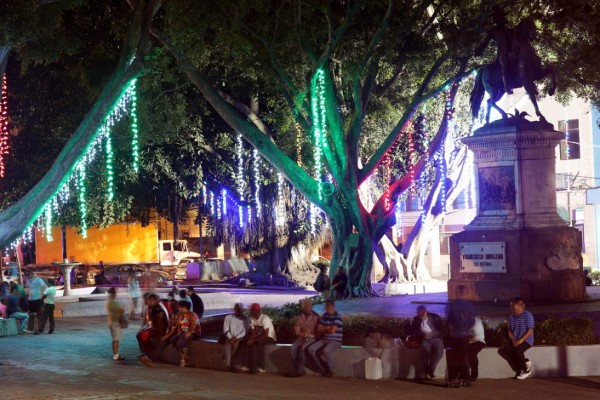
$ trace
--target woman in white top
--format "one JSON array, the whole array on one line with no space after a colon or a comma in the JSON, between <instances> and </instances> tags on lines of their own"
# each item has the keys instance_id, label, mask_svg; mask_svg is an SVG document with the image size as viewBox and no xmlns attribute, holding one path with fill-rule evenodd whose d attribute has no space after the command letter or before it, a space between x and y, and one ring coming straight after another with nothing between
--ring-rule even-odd
<instances>
[{"instance_id":1,"label":"woman in white top","mask_svg":"<svg viewBox=\"0 0 600 400\"><path fill-rule=\"evenodd\" d=\"M477 380L478 376L478 353L486 346L485 339L485 332L483 324L480 318L476 316L475 321L470 333L469 350L470 381L473 382Z\"/></svg>"},{"instance_id":2,"label":"woman in white top","mask_svg":"<svg viewBox=\"0 0 600 400\"><path fill-rule=\"evenodd\" d=\"M128 280L128 292L130 296L132 304L130 311L130 320L137 320L136 315L137 305L139 300L142 296L140 285L137 274L135 274L133 270L130 270Z\"/></svg>"}]
</instances>

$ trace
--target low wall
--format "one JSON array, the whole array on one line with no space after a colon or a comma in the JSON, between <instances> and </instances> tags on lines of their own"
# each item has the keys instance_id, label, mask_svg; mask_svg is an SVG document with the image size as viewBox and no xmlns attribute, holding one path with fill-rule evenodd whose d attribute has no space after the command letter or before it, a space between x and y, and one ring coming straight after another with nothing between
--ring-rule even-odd
<instances>
[{"instance_id":1,"label":"low wall","mask_svg":"<svg viewBox=\"0 0 600 400\"><path fill-rule=\"evenodd\" d=\"M526 354L534 364L533 377L600 376L600 345L588 346L541 346L530 349ZM382 356L384 379L412 379L421 374L423 369L419 351L402 348L384 349ZM223 358L223 346L211 340L197 340L189 346L189 364L193 367L217 370L226 370ZM336 376L364 379L365 375L364 361L371 356L361 347L344 346L333 354L337 367ZM479 378L487 379L514 378L514 373L507 364L497 353L497 348L484 348L479 355ZM266 370L271 373L287 375L293 373L289 345L268 345L266 349ZM178 354L170 345L162 354L162 361L172 364L178 364ZM444 378L446 371L445 354L434 373L439 378ZM309 359L307 363L307 373L316 374L314 366Z\"/></svg>"},{"instance_id":2,"label":"low wall","mask_svg":"<svg viewBox=\"0 0 600 400\"><path fill-rule=\"evenodd\" d=\"M94 299L82 299L85 301L69 302L56 302L55 317L85 317L106 315L105 306L106 296L99 295ZM205 307L205 311L214 310L232 309L235 303L240 302L240 295L225 293L202 293L202 299ZM130 310L131 302L127 295L118 295L117 299L123 306L126 310ZM137 312L140 313L142 309L142 302L141 298L138 302Z\"/></svg>"}]
</instances>

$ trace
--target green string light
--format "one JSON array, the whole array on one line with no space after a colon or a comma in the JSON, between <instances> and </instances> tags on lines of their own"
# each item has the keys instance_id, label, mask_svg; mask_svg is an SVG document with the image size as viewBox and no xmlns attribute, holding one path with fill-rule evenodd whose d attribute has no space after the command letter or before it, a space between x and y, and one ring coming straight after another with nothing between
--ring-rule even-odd
<instances>
[{"instance_id":1,"label":"green string light","mask_svg":"<svg viewBox=\"0 0 600 400\"><path fill-rule=\"evenodd\" d=\"M81 220L81 234L84 239L87 238L87 225L86 220L87 212L86 197L86 193L85 178L86 180L85 164L82 162L80 162L77 167L77 175L76 184L78 191L78 198L79 208Z\"/></svg>"},{"instance_id":2,"label":"green string light","mask_svg":"<svg viewBox=\"0 0 600 400\"><path fill-rule=\"evenodd\" d=\"M113 169L114 159L114 155L111 136L111 131L110 127L106 125L102 128L106 137L106 144L105 148L106 154L106 163L107 185L107 199L109 202L114 200L114 173Z\"/></svg>"},{"instance_id":3,"label":"green string light","mask_svg":"<svg viewBox=\"0 0 600 400\"><path fill-rule=\"evenodd\" d=\"M52 232L52 204L50 201L46 206L44 212L44 235L46 239L49 243L53 241Z\"/></svg>"},{"instance_id":4,"label":"green string light","mask_svg":"<svg viewBox=\"0 0 600 400\"><path fill-rule=\"evenodd\" d=\"M133 170L137 173L139 169L139 140L138 136L139 132L138 127L137 102L137 91L136 87L137 79L133 79L129 87L129 93L131 101L130 111L131 119L132 146Z\"/></svg>"},{"instance_id":5,"label":"green string light","mask_svg":"<svg viewBox=\"0 0 600 400\"><path fill-rule=\"evenodd\" d=\"M323 169L322 160L323 150L327 147L327 143L325 139L325 135L327 127L327 119L325 101L325 78L323 69L319 68L316 72L311 87L311 110L314 129L313 138L315 142L314 155L315 177L318 181L318 195L320 200L323 199L322 176Z\"/></svg>"}]
</instances>

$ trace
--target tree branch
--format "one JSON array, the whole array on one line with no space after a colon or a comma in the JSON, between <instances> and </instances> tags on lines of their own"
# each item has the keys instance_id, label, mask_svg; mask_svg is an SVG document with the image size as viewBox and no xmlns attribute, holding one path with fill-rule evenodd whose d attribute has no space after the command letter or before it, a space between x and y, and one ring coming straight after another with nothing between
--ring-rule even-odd
<instances>
[{"instance_id":1,"label":"tree branch","mask_svg":"<svg viewBox=\"0 0 600 400\"><path fill-rule=\"evenodd\" d=\"M271 132L269 128L260 118L257 114L246 105L232 96L222 90L218 90L219 95L226 101L237 109L241 113L245 115L263 134L271 138L272 137Z\"/></svg>"},{"instance_id":2,"label":"tree branch","mask_svg":"<svg viewBox=\"0 0 600 400\"><path fill-rule=\"evenodd\" d=\"M240 115L217 91L200 72L196 70L170 40L156 30L152 30L153 35L176 59L181 70L198 89L226 123L238 132L262 154L275 168L283 173L289 181L311 201L325 211L329 211L329 204L319 198L317 181L309 175L255 126L247 120L245 116Z\"/></svg>"}]
</instances>

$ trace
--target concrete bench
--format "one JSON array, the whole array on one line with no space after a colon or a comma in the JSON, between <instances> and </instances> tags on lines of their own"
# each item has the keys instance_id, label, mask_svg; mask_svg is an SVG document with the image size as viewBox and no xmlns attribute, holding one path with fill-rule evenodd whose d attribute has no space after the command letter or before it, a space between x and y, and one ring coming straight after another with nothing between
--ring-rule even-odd
<instances>
[{"instance_id":1,"label":"concrete bench","mask_svg":"<svg viewBox=\"0 0 600 400\"><path fill-rule=\"evenodd\" d=\"M541 346L530 349L526 354L534 363L533 377L600 376L600 344L589 346ZM421 374L423 369L419 351L402 348L385 349L382 355L384 379L412 379ZM223 358L223 346L212 340L202 340L193 341L189 348L189 365L193 367L216 370L226 370ZM371 357L362 347L344 346L334 353L337 368L336 376L345 377L365 379L365 360ZM507 364L497 353L497 348L485 348L479 354L479 378L486 379L513 378L514 373ZM278 344L266 346L266 370L271 373L287 375L293 373L289 345ZM179 360L178 355L173 346L168 346L161 356L162 361L172 364L178 364ZM445 354L435 370L436 377L443 378L446 373ZM309 360L307 364L307 374L316 374L314 366Z\"/></svg>"},{"instance_id":2,"label":"concrete bench","mask_svg":"<svg viewBox=\"0 0 600 400\"><path fill-rule=\"evenodd\" d=\"M14 336L18 335L18 330L17 326L16 319L12 318L6 318L8 319L0 318L0 337Z\"/></svg>"}]
</instances>

